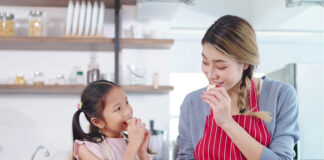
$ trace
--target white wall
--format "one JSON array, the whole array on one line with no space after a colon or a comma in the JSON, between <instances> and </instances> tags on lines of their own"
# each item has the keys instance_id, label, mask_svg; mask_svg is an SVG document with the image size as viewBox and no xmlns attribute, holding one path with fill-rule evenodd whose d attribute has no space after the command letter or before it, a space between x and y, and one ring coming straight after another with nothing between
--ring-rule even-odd
<instances>
[{"instance_id":1,"label":"white wall","mask_svg":"<svg viewBox=\"0 0 324 160\"><path fill-rule=\"evenodd\" d=\"M67 159L66 156L72 151L72 116L76 110L76 106L80 99L80 95L45 95L37 94L33 95L27 94L0 94L0 159L30 159L37 146L42 145L48 148L51 153L50 159ZM0 83L13 83L16 73L23 73L30 84L35 71L42 71L48 82L53 83L58 73L64 74L66 78L74 65L80 65L85 73L89 60L90 54L97 54L98 61L102 73L110 74L114 72L114 52L76 51L34 51L0 50ZM126 69L127 64L144 66L146 69L146 84L152 84L152 76L154 72L159 72L159 81L161 85L169 85L169 68L170 50L143 50L129 49L122 51L120 58L121 84L129 84L128 73ZM146 93L126 93L134 110L134 115L141 118L149 125L149 120L155 120L155 128L168 131L169 125L169 93L150 94ZM26 19L30 9L42 9L46 14L48 36L63 36L64 32L65 16L66 10L61 8L38 8L16 7L9 7L1 6L0 11L9 11L15 14L16 24L16 35L27 35ZM113 14L112 10L107 10L105 21L105 37L114 37ZM130 24L135 22L131 17L121 17ZM131 15L126 10L122 10L121 15ZM39 153L38 159L43 159L42 153Z\"/></svg>"}]
</instances>

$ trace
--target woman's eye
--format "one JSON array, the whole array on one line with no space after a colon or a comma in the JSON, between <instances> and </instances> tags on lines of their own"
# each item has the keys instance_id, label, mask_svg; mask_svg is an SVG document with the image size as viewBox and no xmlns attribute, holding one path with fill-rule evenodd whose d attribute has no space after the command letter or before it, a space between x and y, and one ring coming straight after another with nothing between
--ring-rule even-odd
<instances>
[{"instance_id":1,"label":"woman's eye","mask_svg":"<svg viewBox=\"0 0 324 160\"><path fill-rule=\"evenodd\" d=\"M224 70L228 67L216 67L220 70Z\"/></svg>"},{"instance_id":2,"label":"woman's eye","mask_svg":"<svg viewBox=\"0 0 324 160\"><path fill-rule=\"evenodd\" d=\"M203 61L201 62L205 65L208 65L208 63Z\"/></svg>"},{"instance_id":3,"label":"woman's eye","mask_svg":"<svg viewBox=\"0 0 324 160\"><path fill-rule=\"evenodd\" d=\"M126 101L126 104L129 104L129 101Z\"/></svg>"}]
</instances>

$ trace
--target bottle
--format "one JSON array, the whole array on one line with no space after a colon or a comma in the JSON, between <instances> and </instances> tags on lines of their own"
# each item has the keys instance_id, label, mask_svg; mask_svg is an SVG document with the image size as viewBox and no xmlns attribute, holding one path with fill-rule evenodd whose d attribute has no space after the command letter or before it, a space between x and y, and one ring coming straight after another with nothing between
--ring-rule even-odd
<instances>
[{"instance_id":1,"label":"bottle","mask_svg":"<svg viewBox=\"0 0 324 160\"><path fill-rule=\"evenodd\" d=\"M153 76L153 89L158 89L159 87L159 82L158 81L159 77L158 73L155 72Z\"/></svg>"},{"instance_id":2,"label":"bottle","mask_svg":"<svg viewBox=\"0 0 324 160\"><path fill-rule=\"evenodd\" d=\"M76 79L76 83L79 84L84 84L83 72L82 71L78 71L77 74Z\"/></svg>"},{"instance_id":3,"label":"bottle","mask_svg":"<svg viewBox=\"0 0 324 160\"><path fill-rule=\"evenodd\" d=\"M100 76L100 73L99 66L96 62L96 58L95 56L91 56L91 60L88 66L87 77L87 83L90 84L92 82L99 80Z\"/></svg>"},{"instance_id":4,"label":"bottle","mask_svg":"<svg viewBox=\"0 0 324 160\"><path fill-rule=\"evenodd\" d=\"M14 14L7 12L2 14L2 18L0 26L0 31L2 32L1 35L4 36L13 36L14 34Z\"/></svg>"},{"instance_id":5,"label":"bottle","mask_svg":"<svg viewBox=\"0 0 324 160\"><path fill-rule=\"evenodd\" d=\"M42 11L37 10L33 10L29 12L29 36L43 36L43 15Z\"/></svg>"},{"instance_id":6,"label":"bottle","mask_svg":"<svg viewBox=\"0 0 324 160\"><path fill-rule=\"evenodd\" d=\"M33 85L44 85L44 82L45 80L42 72L35 72L34 74Z\"/></svg>"},{"instance_id":7,"label":"bottle","mask_svg":"<svg viewBox=\"0 0 324 160\"><path fill-rule=\"evenodd\" d=\"M26 84L26 80L24 78L23 74L18 73L16 76L16 78L14 82L15 85L25 85Z\"/></svg>"}]
</instances>

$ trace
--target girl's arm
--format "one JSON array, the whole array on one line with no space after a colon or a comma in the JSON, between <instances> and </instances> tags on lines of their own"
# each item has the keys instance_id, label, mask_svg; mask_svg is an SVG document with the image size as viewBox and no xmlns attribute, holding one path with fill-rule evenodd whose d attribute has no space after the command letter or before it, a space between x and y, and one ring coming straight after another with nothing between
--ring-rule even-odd
<instances>
[{"instance_id":1,"label":"girl's arm","mask_svg":"<svg viewBox=\"0 0 324 160\"><path fill-rule=\"evenodd\" d=\"M83 144L79 146L79 155L81 160L101 160L101 159L92 153L86 146L86 144Z\"/></svg>"},{"instance_id":2,"label":"girl's arm","mask_svg":"<svg viewBox=\"0 0 324 160\"><path fill-rule=\"evenodd\" d=\"M135 160L136 158L138 148L136 144L132 143L129 143L127 146L127 148L124 154L123 159L124 160Z\"/></svg>"}]
</instances>

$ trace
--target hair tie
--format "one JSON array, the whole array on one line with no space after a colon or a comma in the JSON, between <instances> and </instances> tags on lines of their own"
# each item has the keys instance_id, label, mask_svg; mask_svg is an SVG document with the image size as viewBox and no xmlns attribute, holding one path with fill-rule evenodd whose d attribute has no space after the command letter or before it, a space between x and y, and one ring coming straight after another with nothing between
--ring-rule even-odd
<instances>
[{"instance_id":1,"label":"hair tie","mask_svg":"<svg viewBox=\"0 0 324 160\"><path fill-rule=\"evenodd\" d=\"M79 102L77 105L77 110L80 110L81 109L83 104L81 103L83 102Z\"/></svg>"}]
</instances>

